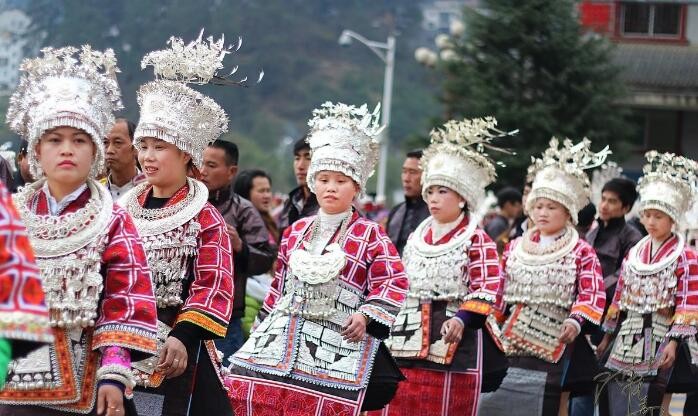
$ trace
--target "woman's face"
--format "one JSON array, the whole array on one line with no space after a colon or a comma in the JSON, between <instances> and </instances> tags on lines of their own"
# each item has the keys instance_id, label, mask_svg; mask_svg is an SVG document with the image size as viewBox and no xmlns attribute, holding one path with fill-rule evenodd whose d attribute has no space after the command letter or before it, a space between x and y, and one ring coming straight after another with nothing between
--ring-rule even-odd
<instances>
[{"instance_id":1,"label":"woman's face","mask_svg":"<svg viewBox=\"0 0 698 416\"><path fill-rule=\"evenodd\" d=\"M665 213L659 210L653 209L647 209L642 211L641 216L641 222L645 227L649 235L656 240L662 241L668 238L672 231L673 225L673 220Z\"/></svg>"},{"instance_id":2,"label":"woman's face","mask_svg":"<svg viewBox=\"0 0 698 416\"><path fill-rule=\"evenodd\" d=\"M561 204L555 201L545 198L538 198L534 203L533 208L533 212L531 213L534 223L542 235L556 235L565 228L570 219L570 216L567 209Z\"/></svg>"},{"instance_id":3,"label":"woman's face","mask_svg":"<svg viewBox=\"0 0 698 416\"><path fill-rule=\"evenodd\" d=\"M71 127L58 127L44 132L36 146L35 151L40 165L46 176L48 181L62 184L79 186L87 180L95 158L96 148L91 138L85 131Z\"/></svg>"},{"instance_id":4,"label":"woman's face","mask_svg":"<svg viewBox=\"0 0 698 416\"><path fill-rule=\"evenodd\" d=\"M271 208L272 194L270 182L268 178L262 176L258 176L253 178L249 196L252 203L259 211L268 213Z\"/></svg>"},{"instance_id":5,"label":"woman's face","mask_svg":"<svg viewBox=\"0 0 698 416\"><path fill-rule=\"evenodd\" d=\"M336 214L346 212L350 208L355 197L359 191L358 185L349 177L339 172L333 171L321 171L315 175L315 189L318 202L323 211L329 214Z\"/></svg>"},{"instance_id":6,"label":"woman's face","mask_svg":"<svg viewBox=\"0 0 698 416\"><path fill-rule=\"evenodd\" d=\"M443 186L432 185L427 190L427 202L430 213L435 220L440 223L447 223L455 221L464 210L458 205L463 202L464 204L464 200L459 194L447 187Z\"/></svg>"},{"instance_id":7,"label":"woman's face","mask_svg":"<svg viewBox=\"0 0 698 416\"><path fill-rule=\"evenodd\" d=\"M174 145L159 139L149 137L141 139L138 145L138 160L147 179L150 184L157 187L166 187L180 182L187 176L187 166L191 157L179 149Z\"/></svg>"}]
</instances>

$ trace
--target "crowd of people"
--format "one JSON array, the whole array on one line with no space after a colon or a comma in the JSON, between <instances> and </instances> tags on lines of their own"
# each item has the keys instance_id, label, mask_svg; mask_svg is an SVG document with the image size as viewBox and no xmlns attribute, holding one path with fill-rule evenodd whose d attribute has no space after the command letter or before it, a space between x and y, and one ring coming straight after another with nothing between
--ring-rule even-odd
<instances>
[{"instance_id":1,"label":"crowd of people","mask_svg":"<svg viewBox=\"0 0 698 416\"><path fill-rule=\"evenodd\" d=\"M684 415L698 414L698 258L681 225L698 194L697 163L684 157L650 151L639 184L625 177L608 178L593 206L588 170L604 167L611 150L592 151L592 142L551 139L549 147L532 162L523 188L501 187L492 212L485 189L496 184L495 154L484 153L493 142L513 139L490 117L449 121L432 131L428 148L406 152L401 175L405 199L382 218L361 204L379 155L380 110L328 102L313 111L307 134L293 145L293 168L297 184L279 208L273 209L272 178L262 169L238 170L239 147L221 138L229 119L220 105L191 86L211 82L227 53L222 41L198 39L187 44L173 37L168 48L146 54L141 66L153 68L155 78L138 89L139 123L113 116L122 108L114 52L72 47L42 49L42 56L23 61L21 81L10 102L6 121L25 140L16 158L17 177L3 173L0 197L0 372L5 377L0 396L0 415L360 415L586 415L666 414L672 393L688 393Z\"/></svg>"}]
</instances>

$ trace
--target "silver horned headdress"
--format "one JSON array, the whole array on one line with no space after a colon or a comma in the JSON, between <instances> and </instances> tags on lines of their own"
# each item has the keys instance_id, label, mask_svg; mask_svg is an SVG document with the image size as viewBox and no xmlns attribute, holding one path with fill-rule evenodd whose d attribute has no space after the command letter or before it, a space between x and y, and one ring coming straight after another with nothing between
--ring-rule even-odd
<instances>
[{"instance_id":1,"label":"silver horned headdress","mask_svg":"<svg viewBox=\"0 0 698 416\"><path fill-rule=\"evenodd\" d=\"M622 168L615 161L607 161L601 165L599 169L595 169L592 174L590 189L590 200L596 207L600 207L603 187L610 181L613 179L624 177Z\"/></svg>"},{"instance_id":2,"label":"silver horned headdress","mask_svg":"<svg viewBox=\"0 0 698 416\"><path fill-rule=\"evenodd\" d=\"M7 116L7 122L12 130L28 141L27 149L31 173L36 178L40 178L44 175L34 150L43 133L53 128L64 126L83 130L90 135L95 144L96 153L90 174L95 176L104 170L104 150L102 142L114 123L114 112L122 108L119 87L115 75L119 71L114 53L111 49L100 51L93 50L88 44L79 49L71 47L41 49L43 55L32 59L25 59L20 66L20 71L24 72L17 88L10 100Z\"/></svg>"},{"instance_id":3,"label":"silver horned headdress","mask_svg":"<svg viewBox=\"0 0 698 416\"><path fill-rule=\"evenodd\" d=\"M433 129L430 133L431 144L426 148L420 162L423 169L422 178L422 195L426 201L428 188L435 185L448 187L464 198L471 210L477 210L485 196L485 187L492 183L496 178L495 168L485 151L492 140L507 135L515 134L516 131L506 133L496 128L497 120L491 117L447 121L441 128Z\"/></svg>"},{"instance_id":4,"label":"silver horned headdress","mask_svg":"<svg viewBox=\"0 0 698 416\"><path fill-rule=\"evenodd\" d=\"M655 151L646 152L647 163L643 169L643 175L638 182L639 204L640 211L648 209L657 209L669 215L675 223L679 223L683 220L686 213L690 209L696 195L698 163L690 159L670 153L659 153Z\"/></svg>"},{"instance_id":5,"label":"silver horned headdress","mask_svg":"<svg viewBox=\"0 0 698 416\"><path fill-rule=\"evenodd\" d=\"M569 212L573 223L577 224L578 211L588 204L590 196L590 182L585 170L600 166L611 152L607 146L598 153L594 153L590 148L591 142L585 138L580 142L574 145L569 139L565 139L560 148L558 139L554 138L550 141L550 147L544 151L541 158L532 158L532 164L528 169L528 176L534 178L531 191L527 199L527 208L530 213L537 198L547 198L562 204Z\"/></svg>"},{"instance_id":6,"label":"silver horned headdress","mask_svg":"<svg viewBox=\"0 0 698 416\"><path fill-rule=\"evenodd\" d=\"M363 194L368 178L373 174L379 153L378 135L383 130L379 123L380 115L380 104L371 113L365 104L360 107L338 103L325 102L320 108L313 111L313 117L308 123L310 130L307 141L311 148L311 162L307 175L307 183L311 191L315 192L314 178L318 172L327 170L340 172L352 178L359 186Z\"/></svg>"},{"instance_id":7,"label":"silver horned headdress","mask_svg":"<svg viewBox=\"0 0 698 416\"><path fill-rule=\"evenodd\" d=\"M141 61L142 70L152 65L156 80L142 86L138 92L138 103L141 111L139 122L134 135L135 144L146 137L158 138L174 145L191 156L195 165L200 168L203 164L203 153L206 147L228 130L228 118L223 108L212 99L191 88L186 84L202 85L224 79L216 74L223 68L223 59L233 49L224 45L224 37L214 41L213 36L203 40L203 30L197 39L187 44L180 38L171 37L168 42L171 48L148 53Z\"/></svg>"}]
</instances>

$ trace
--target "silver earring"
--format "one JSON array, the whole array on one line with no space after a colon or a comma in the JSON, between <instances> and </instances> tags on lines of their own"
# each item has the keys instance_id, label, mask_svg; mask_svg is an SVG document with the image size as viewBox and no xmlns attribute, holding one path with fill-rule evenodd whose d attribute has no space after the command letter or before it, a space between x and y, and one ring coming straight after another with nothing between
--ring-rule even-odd
<instances>
[{"instance_id":1,"label":"silver earring","mask_svg":"<svg viewBox=\"0 0 698 416\"><path fill-rule=\"evenodd\" d=\"M463 209L465 206L465 202L461 201L458 205L460 209Z\"/></svg>"}]
</instances>

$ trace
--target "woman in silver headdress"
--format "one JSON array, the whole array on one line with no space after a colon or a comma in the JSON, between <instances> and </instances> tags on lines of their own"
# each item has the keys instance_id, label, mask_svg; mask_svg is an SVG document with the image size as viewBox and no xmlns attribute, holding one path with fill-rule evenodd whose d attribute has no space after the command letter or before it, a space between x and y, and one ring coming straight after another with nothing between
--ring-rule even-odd
<instances>
[{"instance_id":1,"label":"woman in silver headdress","mask_svg":"<svg viewBox=\"0 0 698 416\"><path fill-rule=\"evenodd\" d=\"M189 87L188 83L205 84L213 78L227 52L222 40L204 40L200 37L187 45L179 38L170 38L171 48L149 53L143 58L142 67L153 65L156 80L142 86L137 93L141 110L139 122L134 135L139 161L147 180L127 193L119 201L132 216L142 238L152 273L157 304L158 326L158 355L152 359L132 364L139 385L134 398L140 415L200 415L207 411L217 415L230 414L230 408L219 375L220 363L212 340L225 336L232 309L233 285L233 262L231 246L223 217L208 201L208 190L202 182L193 178L203 162L203 151L227 129L228 119L223 109L213 100Z\"/></svg>"},{"instance_id":2,"label":"woman in silver headdress","mask_svg":"<svg viewBox=\"0 0 698 416\"><path fill-rule=\"evenodd\" d=\"M563 391L580 391L583 383L591 388L594 374L595 358L588 342L583 334L590 326L599 325L605 302L603 280L599 261L592 247L579 236L574 226L577 222L577 213L589 200L589 180L584 170L601 164L609 153L607 149L597 154L590 152L590 142L586 139L574 146L566 139L560 149L557 139L553 139L541 158L535 160L528 173L534 178L526 205L535 225L508 245L502 258L505 301L508 313L502 329L501 339L510 362L507 374L497 391L483 395L480 413L484 415L529 416L552 416L567 414L567 395Z\"/></svg>"},{"instance_id":3,"label":"woman in silver headdress","mask_svg":"<svg viewBox=\"0 0 698 416\"><path fill-rule=\"evenodd\" d=\"M378 410L391 399L402 376L383 343L405 298L408 284L397 250L378 224L360 216L351 206L358 193L363 192L377 160L378 109L371 114L365 105L359 108L342 104L325 103L320 109L315 110L308 139L313 157L308 172L308 184L317 197L320 207L318 215L299 220L285 230L280 247L277 272L260 314L261 321L243 346L231 359L230 374L226 378L234 413L238 415L265 414L288 415L357 415L363 410Z\"/></svg>"},{"instance_id":4,"label":"woman in silver headdress","mask_svg":"<svg viewBox=\"0 0 698 416\"><path fill-rule=\"evenodd\" d=\"M25 73L11 101L7 116L11 127L27 140L28 157L32 175L39 180L22 188L15 196L16 205L27 226L45 290L54 342L11 364L7 384L0 394L0 415L58 415L84 413L120 416L133 408L127 405L135 381L130 369L131 361L146 358L155 353L156 311L149 270L143 246L130 216L112 201L111 194L94 178L104 167L104 153L102 141L114 123L113 111L120 107L120 94L115 74L118 70L113 51L98 52L85 45L79 52L76 48L44 49L42 57L25 60L21 68Z\"/></svg>"},{"instance_id":5,"label":"woman in silver headdress","mask_svg":"<svg viewBox=\"0 0 698 416\"><path fill-rule=\"evenodd\" d=\"M481 216L480 209L485 199L485 189L495 178L494 166L479 149L501 133L495 128L496 120L491 118L447 122L441 129L431 131L431 144L424 152L421 162L423 168L422 187L423 197L428 204L431 215L419 225L406 244L403 254L406 272L410 281L410 291L393 327L387 344L407 379L401 383L395 398L382 412L386 415L476 415L482 382L483 327L487 316L501 303L500 269L496 245L478 225Z\"/></svg>"},{"instance_id":6,"label":"woman in silver headdress","mask_svg":"<svg viewBox=\"0 0 698 416\"><path fill-rule=\"evenodd\" d=\"M609 391L610 413L615 416L624 415L628 412L656 415L668 413L670 395L665 392L690 392L696 389L695 373L690 364L696 364L698 311L698 256L686 243L682 234L674 229L680 224L695 198L697 163L684 157L652 151L648 153L643 175L638 184L640 218L649 234L630 250L623 264L612 302L607 312L603 328L607 333L598 348L599 356L607 355L605 367L614 373L607 385Z\"/></svg>"}]
</instances>

